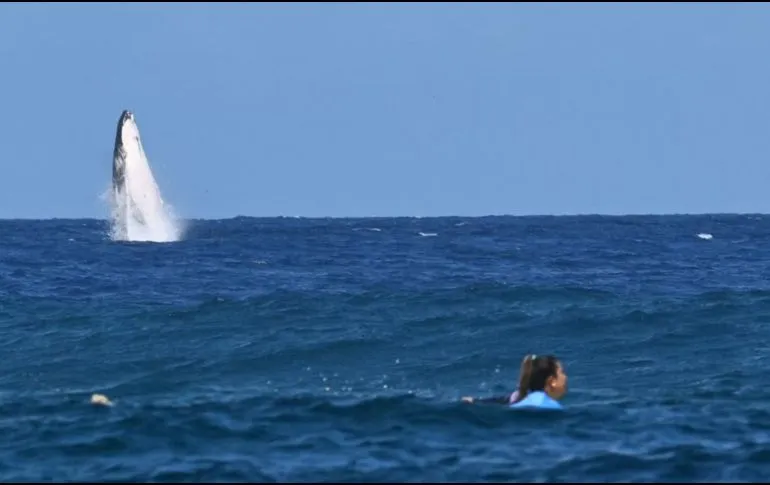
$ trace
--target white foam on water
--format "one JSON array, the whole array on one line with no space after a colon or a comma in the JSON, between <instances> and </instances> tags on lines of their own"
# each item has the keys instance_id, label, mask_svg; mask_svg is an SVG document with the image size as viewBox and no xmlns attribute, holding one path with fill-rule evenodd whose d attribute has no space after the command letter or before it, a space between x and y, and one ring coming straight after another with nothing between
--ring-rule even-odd
<instances>
[{"instance_id":1,"label":"white foam on water","mask_svg":"<svg viewBox=\"0 0 770 485\"><path fill-rule=\"evenodd\" d=\"M120 191L112 191L111 206L111 239L121 241L164 242L180 241L185 229L173 212L173 208L163 200L142 145L137 123L131 117L122 124L122 141L125 154L124 185Z\"/></svg>"},{"instance_id":2,"label":"white foam on water","mask_svg":"<svg viewBox=\"0 0 770 485\"><path fill-rule=\"evenodd\" d=\"M706 240L711 240L713 237L713 235L708 233L700 233L696 235L698 238Z\"/></svg>"}]
</instances>

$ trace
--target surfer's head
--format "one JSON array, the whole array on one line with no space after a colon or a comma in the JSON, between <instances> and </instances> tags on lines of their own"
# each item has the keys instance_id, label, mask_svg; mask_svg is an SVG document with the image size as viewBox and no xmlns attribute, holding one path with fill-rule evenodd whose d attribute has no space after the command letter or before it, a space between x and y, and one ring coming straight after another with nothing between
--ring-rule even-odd
<instances>
[{"instance_id":1,"label":"surfer's head","mask_svg":"<svg viewBox=\"0 0 770 485\"><path fill-rule=\"evenodd\" d=\"M525 398L530 392L539 391L543 391L552 398L558 400L567 392L567 376L560 361L555 357L550 355L542 356L531 354L524 357L521 366L517 402Z\"/></svg>"}]
</instances>

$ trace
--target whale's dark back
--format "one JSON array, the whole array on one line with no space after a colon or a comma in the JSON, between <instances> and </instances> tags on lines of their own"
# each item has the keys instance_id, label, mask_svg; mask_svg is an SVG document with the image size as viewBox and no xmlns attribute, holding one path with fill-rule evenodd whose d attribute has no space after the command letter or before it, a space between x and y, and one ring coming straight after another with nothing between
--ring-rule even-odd
<instances>
[{"instance_id":1,"label":"whale's dark back","mask_svg":"<svg viewBox=\"0 0 770 485\"><path fill-rule=\"evenodd\" d=\"M124 168L123 151L122 128L126 121L130 118L131 114L129 110L123 110L117 124L113 155L113 172L112 176L113 180L113 189L123 185L124 178Z\"/></svg>"}]
</instances>

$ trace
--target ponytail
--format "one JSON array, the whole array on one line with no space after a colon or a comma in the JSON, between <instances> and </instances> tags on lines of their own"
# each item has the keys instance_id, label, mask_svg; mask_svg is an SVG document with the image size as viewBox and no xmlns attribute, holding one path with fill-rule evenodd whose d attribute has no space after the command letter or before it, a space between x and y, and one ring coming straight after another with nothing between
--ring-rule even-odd
<instances>
[{"instance_id":1,"label":"ponytail","mask_svg":"<svg viewBox=\"0 0 770 485\"><path fill-rule=\"evenodd\" d=\"M521 364L520 370L520 374L518 391L518 395L516 399L516 402L520 401L527 397L530 389L530 384L533 366L533 362L536 358L536 355L529 355L525 356Z\"/></svg>"},{"instance_id":2,"label":"ponytail","mask_svg":"<svg viewBox=\"0 0 770 485\"><path fill-rule=\"evenodd\" d=\"M515 402L518 402L526 398L529 393L533 391L544 391L547 382L549 378L557 376L558 368L558 360L553 356L539 356L532 354L525 356L521 364L518 393Z\"/></svg>"}]
</instances>

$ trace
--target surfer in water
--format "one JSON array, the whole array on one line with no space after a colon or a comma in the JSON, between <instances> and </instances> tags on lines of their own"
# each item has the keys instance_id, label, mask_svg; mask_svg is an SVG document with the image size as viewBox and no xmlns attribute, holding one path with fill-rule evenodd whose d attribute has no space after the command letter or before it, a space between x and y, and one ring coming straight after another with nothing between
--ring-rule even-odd
<instances>
[{"instance_id":1,"label":"surfer in water","mask_svg":"<svg viewBox=\"0 0 770 485\"><path fill-rule=\"evenodd\" d=\"M463 397L462 401L469 403L492 403L512 406L525 405L527 401L536 400L541 402L548 401L547 407L558 407L558 401L563 397L567 390L567 376L560 361L554 356L540 356L531 354L524 357L521 366L518 390L509 395L484 398ZM542 404L534 404L538 407L542 407Z\"/></svg>"}]
</instances>

